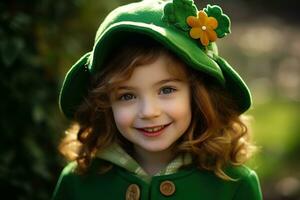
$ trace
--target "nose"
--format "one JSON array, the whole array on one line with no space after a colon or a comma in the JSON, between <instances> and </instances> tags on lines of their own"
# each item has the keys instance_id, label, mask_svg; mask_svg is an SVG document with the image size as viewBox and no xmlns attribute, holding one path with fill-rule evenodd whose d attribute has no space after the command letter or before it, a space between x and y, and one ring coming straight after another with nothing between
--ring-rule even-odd
<instances>
[{"instance_id":1,"label":"nose","mask_svg":"<svg viewBox=\"0 0 300 200\"><path fill-rule=\"evenodd\" d=\"M159 117L161 113L161 109L159 103L155 99L151 98L144 98L141 103L140 105L139 116L140 118L145 119L149 119Z\"/></svg>"}]
</instances>

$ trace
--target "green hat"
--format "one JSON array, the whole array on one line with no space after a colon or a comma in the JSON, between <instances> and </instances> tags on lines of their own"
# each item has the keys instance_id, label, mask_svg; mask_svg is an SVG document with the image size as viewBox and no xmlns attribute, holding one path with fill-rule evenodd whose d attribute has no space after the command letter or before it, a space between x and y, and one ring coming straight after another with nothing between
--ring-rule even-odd
<instances>
[{"instance_id":1,"label":"green hat","mask_svg":"<svg viewBox=\"0 0 300 200\"><path fill-rule=\"evenodd\" d=\"M119 38L130 37L136 34L142 34L152 38L160 43L179 57L189 66L202 72L214 78L232 95L241 114L251 106L251 96L249 90L244 82L235 70L222 58L218 54L215 42L216 38L221 38L230 33L230 21L228 16L223 13L222 9L218 6L207 5L207 7L199 11L192 0L175 0L171 1L161 0L145 0L143 1L129 4L117 8L110 13L101 24L96 34L94 46L92 51L87 53L75 63L67 73L61 89L59 100L60 109L68 119L72 119L76 110L87 94L89 80L91 75L100 70L107 55L109 53L123 41Z\"/></svg>"}]
</instances>

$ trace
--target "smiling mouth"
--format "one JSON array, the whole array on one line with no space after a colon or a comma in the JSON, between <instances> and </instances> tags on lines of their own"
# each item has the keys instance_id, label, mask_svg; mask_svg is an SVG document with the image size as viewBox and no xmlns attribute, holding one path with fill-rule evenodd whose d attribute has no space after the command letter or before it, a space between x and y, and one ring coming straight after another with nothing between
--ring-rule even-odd
<instances>
[{"instance_id":1,"label":"smiling mouth","mask_svg":"<svg viewBox=\"0 0 300 200\"><path fill-rule=\"evenodd\" d=\"M170 122L169 124L157 126L152 127L140 128L136 128L141 131L142 131L144 135L149 136L157 136L161 134L162 133L162 129L163 130L171 124Z\"/></svg>"}]
</instances>

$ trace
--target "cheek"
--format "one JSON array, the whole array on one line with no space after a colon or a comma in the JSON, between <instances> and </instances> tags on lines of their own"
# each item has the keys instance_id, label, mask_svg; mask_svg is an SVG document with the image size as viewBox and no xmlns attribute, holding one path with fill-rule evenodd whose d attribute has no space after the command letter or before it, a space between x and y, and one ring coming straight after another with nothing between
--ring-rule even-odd
<instances>
[{"instance_id":1,"label":"cheek","mask_svg":"<svg viewBox=\"0 0 300 200\"><path fill-rule=\"evenodd\" d=\"M120 129L126 128L126 127L131 125L132 124L134 120L134 116L135 116L132 109L124 108L116 106L115 108L113 105L112 109L115 122L117 127Z\"/></svg>"},{"instance_id":2,"label":"cheek","mask_svg":"<svg viewBox=\"0 0 300 200\"><path fill-rule=\"evenodd\" d=\"M175 119L185 121L187 120L188 122L191 117L191 111L189 93L182 95L174 101L170 102L164 106L167 113Z\"/></svg>"},{"instance_id":3,"label":"cheek","mask_svg":"<svg viewBox=\"0 0 300 200\"><path fill-rule=\"evenodd\" d=\"M173 117L174 119L179 121L180 122L185 122L190 120L191 116L191 110L189 106L190 105L177 104L177 106L174 106L172 110L172 108L168 109L168 111L169 115Z\"/></svg>"}]
</instances>

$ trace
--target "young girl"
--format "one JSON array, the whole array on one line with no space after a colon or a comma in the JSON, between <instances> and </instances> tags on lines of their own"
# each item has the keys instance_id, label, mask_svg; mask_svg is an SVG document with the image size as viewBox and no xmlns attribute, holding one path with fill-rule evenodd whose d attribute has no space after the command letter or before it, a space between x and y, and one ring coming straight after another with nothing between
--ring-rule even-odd
<instances>
[{"instance_id":1,"label":"young girl","mask_svg":"<svg viewBox=\"0 0 300 200\"><path fill-rule=\"evenodd\" d=\"M53 195L53 200L64 199L129 199L133 200L142 199L183 199L226 200L230 199L253 200L262 200L259 182L255 172L242 164L249 158L254 147L250 144L249 131L241 115L251 106L250 92L244 82L228 63L218 55L215 40L223 37L230 32L230 21L219 6L208 6L199 12L192 0L175 0L171 1L153 0L145 0L120 7L110 13L98 29L93 50L82 57L67 73L60 95L60 107L65 116L74 121L60 147L61 152L72 161L65 167L59 179Z\"/></svg>"}]
</instances>

